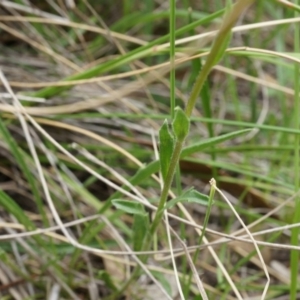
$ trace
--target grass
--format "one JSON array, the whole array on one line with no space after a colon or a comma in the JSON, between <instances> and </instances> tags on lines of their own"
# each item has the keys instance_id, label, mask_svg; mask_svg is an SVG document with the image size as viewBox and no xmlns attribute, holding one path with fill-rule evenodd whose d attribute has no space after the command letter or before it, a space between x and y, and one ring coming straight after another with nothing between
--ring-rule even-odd
<instances>
[{"instance_id":1,"label":"grass","mask_svg":"<svg viewBox=\"0 0 300 300\"><path fill-rule=\"evenodd\" d=\"M22 1L0 3L1 90L0 117L0 217L0 294L2 299L204 299L297 299L299 295L299 160L299 4L285 1L168 1L123 1L121 10L109 1L79 0L72 6L72 1L58 1L32 6Z\"/></svg>"}]
</instances>

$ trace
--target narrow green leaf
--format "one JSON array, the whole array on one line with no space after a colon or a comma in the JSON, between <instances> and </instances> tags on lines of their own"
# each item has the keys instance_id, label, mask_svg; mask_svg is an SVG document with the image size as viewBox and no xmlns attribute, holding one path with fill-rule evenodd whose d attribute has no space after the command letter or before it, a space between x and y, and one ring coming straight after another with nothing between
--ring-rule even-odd
<instances>
[{"instance_id":1,"label":"narrow green leaf","mask_svg":"<svg viewBox=\"0 0 300 300\"><path fill-rule=\"evenodd\" d=\"M182 150L181 156L182 158L194 153L198 152L203 149L208 147L213 146L227 140L229 140L233 138L243 134L247 133L252 130L250 129L245 129L237 131L236 131L225 134L217 137L209 138L200 142L187 147Z\"/></svg>"},{"instance_id":2,"label":"narrow green leaf","mask_svg":"<svg viewBox=\"0 0 300 300\"><path fill-rule=\"evenodd\" d=\"M224 39L221 43L220 42L217 48L216 47L217 51L215 53L215 55L213 65L215 65L222 59L229 44L231 40L232 36L232 32L230 29L230 31L226 33L226 35ZM231 7L231 5L228 5L227 9L226 7L227 13L227 15L230 11ZM220 41L215 40L215 43Z\"/></svg>"},{"instance_id":3,"label":"narrow green leaf","mask_svg":"<svg viewBox=\"0 0 300 300\"><path fill-rule=\"evenodd\" d=\"M173 131L175 136L178 141L183 142L187 135L188 135L189 131L190 122L189 119L185 113L180 107L176 107L175 110L176 111L175 114L174 120L172 124L173 128Z\"/></svg>"},{"instance_id":4,"label":"narrow green leaf","mask_svg":"<svg viewBox=\"0 0 300 300\"><path fill-rule=\"evenodd\" d=\"M178 203L181 202L185 202L194 203L202 205L207 206L209 201L209 197L208 196L197 191L193 188L190 188L190 189L186 191L181 195L167 202L165 209L169 209L173 207Z\"/></svg>"},{"instance_id":5,"label":"narrow green leaf","mask_svg":"<svg viewBox=\"0 0 300 300\"><path fill-rule=\"evenodd\" d=\"M215 64L217 64L223 57L226 51L226 50L228 47L232 37L232 31L230 31L230 32L227 36L223 44L216 57Z\"/></svg>"},{"instance_id":6,"label":"narrow green leaf","mask_svg":"<svg viewBox=\"0 0 300 300\"><path fill-rule=\"evenodd\" d=\"M150 224L149 221L149 216L146 212L145 214L135 214L134 216L133 229L132 227L133 233L133 247L134 251L138 251L142 250L142 248L144 241L148 236Z\"/></svg>"},{"instance_id":7,"label":"narrow green leaf","mask_svg":"<svg viewBox=\"0 0 300 300\"><path fill-rule=\"evenodd\" d=\"M112 200L113 205L118 209L130 214L134 214L144 215L146 214L144 206L141 203L128 200L119 199L116 199Z\"/></svg>"},{"instance_id":8,"label":"narrow green leaf","mask_svg":"<svg viewBox=\"0 0 300 300\"><path fill-rule=\"evenodd\" d=\"M99 202L98 198L92 194L89 190L85 188L80 184L76 181L72 180L70 177L65 175L66 174L61 173L60 175L63 179L65 183L66 182L71 189L73 191L77 193L81 196L84 202L88 205L95 208L95 209L100 210L104 204L101 202Z\"/></svg>"},{"instance_id":9,"label":"narrow green leaf","mask_svg":"<svg viewBox=\"0 0 300 300\"><path fill-rule=\"evenodd\" d=\"M174 145L174 138L170 132L168 126L167 120L165 120L165 121L161 128L159 132L160 153L160 167L163 179L165 180L168 172L171 158L173 153Z\"/></svg>"},{"instance_id":10,"label":"narrow green leaf","mask_svg":"<svg viewBox=\"0 0 300 300\"><path fill-rule=\"evenodd\" d=\"M131 62L134 60L142 58L152 53L152 49L155 45L159 45L163 43L168 41L169 37L169 33L145 45L139 47L119 57L112 59L76 74L67 77L62 81L71 81L75 80L92 78L93 77L115 69ZM219 17L224 13L223 9L198 20L179 29L175 31L176 36L182 35L189 31L192 28L197 27L203 24L206 24ZM70 86L52 86L50 87L46 87L36 92L31 96L39 97L43 97L48 98L56 95L61 92L70 88Z\"/></svg>"},{"instance_id":11,"label":"narrow green leaf","mask_svg":"<svg viewBox=\"0 0 300 300\"><path fill-rule=\"evenodd\" d=\"M16 202L3 191L0 188L0 206L2 206L5 210L7 212L13 215L19 222L21 224L25 226L27 230L34 230L35 226L34 225L21 208Z\"/></svg>"},{"instance_id":12,"label":"narrow green leaf","mask_svg":"<svg viewBox=\"0 0 300 300\"><path fill-rule=\"evenodd\" d=\"M48 220L43 207L43 201L36 182L35 178L31 172L30 167L28 164L27 160L31 159L19 146L9 131L1 117L0 118L0 133L3 139L7 144L9 148L11 153L14 157L16 162L24 175L29 185L31 192L34 197L36 204L45 226L49 226Z\"/></svg>"},{"instance_id":13,"label":"narrow green leaf","mask_svg":"<svg viewBox=\"0 0 300 300\"><path fill-rule=\"evenodd\" d=\"M204 194L201 193L194 189L193 189L183 194L183 196L182 197L187 199L188 203L189 202L197 203L203 205L208 205L209 197L208 195Z\"/></svg>"}]
</instances>

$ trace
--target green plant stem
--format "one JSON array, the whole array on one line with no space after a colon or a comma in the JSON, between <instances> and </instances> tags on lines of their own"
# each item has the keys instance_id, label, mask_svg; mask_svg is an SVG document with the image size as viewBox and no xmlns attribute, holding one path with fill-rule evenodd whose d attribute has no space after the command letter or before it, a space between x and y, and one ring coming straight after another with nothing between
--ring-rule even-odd
<instances>
[{"instance_id":1,"label":"green plant stem","mask_svg":"<svg viewBox=\"0 0 300 300\"><path fill-rule=\"evenodd\" d=\"M207 77L211 70L213 66L217 63L216 59L221 57L222 54L221 51L225 52L224 44L225 44L233 26L238 18L247 7L252 4L256 0L239 0L233 7L231 13L227 15L221 27L213 44L212 48L202 69L200 72L195 84L193 88L186 107L185 111L187 116L190 117L200 92L202 89Z\"/></svg>"},{"instance_id":2,"label":"green plant stem","mask_svg":"<svg viewBox=\"0 0 300 300\"><path fill-rule=\"evenodd\" d=\"M177 140L175 144L174 150L170 163L170 167L164 184L160 199L156 213L154 219L150 228L150 235L152 235L155 233L158 226L159 225L162 218L164 212L164 208L173 179L176 168L177 165L180 157L183 145L183 142L181 142Z\"/></svg>"},{"instance_id":3,"label":"green plant stem","mask_svg":"<svg viewBox=\"0 0 300 300\"><path fill-rule=\"evenodd\" d=\"M202 89L207 77L214 65L217 61L216 58L221 56L220 49L225 52L224 44L226 43L232 27L242 12L246 9L248 5L252 4L256 0L239 0L233 7L231 14L228 14L223 23L218 34L217 35L211 50L203 67L201 70L193 88L190 96L188 100L185 112L189 119L195 106L197 98ZM163 215L163 211L168 194L170 188L172 183L176 167L178 163L184 142L184 141L176 141L173 155L170 164L170 168L168 172L166 180L164 184L160 200L150 231L151 234L154 234L161 220Z\"/></svg>"},{"instance_id":4,"label":"green plant stem","mask_svg":"<svg viewBox=\"0 0 300 300\"><path fill-rule=\"evenodd\" d=\"M191 115L194 108L199 95L203 87L207 77L210 72L219 59L225 51L225 45L231 32L231 28L235 23L237 19L246 7L254 2L254 0L239 0L233 8L231 13L226 17L216 38L213 45L211 50L203 67L200 72L187 103L185 111L187 117L190 118ZM163 216L164 208L165 204L167 200L168 193L172 183L177 164L178 164L184 142L184 141L176 141L174 150L170 165L165 182L163 188L159 204L152 224L150 228L150 236L154 235L160 223ZM202 242L204 232L203 230L200 238Z\"/></svg>"},{"instance_id":5,"label":"green plant stem","mask_svg":"<svg viewBox=\"0 0 300 300\"><path fill-rule=\"evenodd\" d=\"M168 195L169 190L171 186L176 168L178 162L180 157L181 151L183 146L183 142L177 141L175 145L173 154L171 159L170 166L164 185L161 195L160 201L153 221L150 228L149 235L144 241L141 252L150 248L151 243L162 218L164 212L164 208ZM124 284L115 294L114 292L114 297L120 295L135 279L138 275L141 268L138 264L135 268L130 279L126 282ZM146 255L141 257L141 261L144 262L148 259ZM111 297L107 299L112 299Z\"/></svg>"},{"instance_id":6,"label":"green plant stem","mask_svg":"<svg viewBox=\"0 0 300 300\"><path fill-rule=\"evenodd\" d=\"M233 7L232 12L227 16L223 22L220 30L217 35L211 50L203 67L200 71L199 75L192 90L190 97L189 97L185 111L187 117L190 118L192 112L195 106L198 97L202 89L208 75L217 61L225 51L225 45L231 32L231 29L242 12L251 4L256 0L239 0ZM181 141L177 140L175 144L174 151L170 162L170 166L163 187L158 207L149 231L150 234L149 238L145 239L142 251L147 250L150 246L154 235L162 219L164 213L164 209L173 180L176 168L180 158L185 139L184 137ZM137 265L131 277L124 285L126 289L139 273L140 267ZM146 261L147 256L143 256L143 261ZM125 289L121 288L122 292Z\"/></svg>"},{"instance_id":7,"label":"green plant stem","mask_svg":"<svg viewBox=\"0 0 300 300\"><path fill-rule=\"evenodd\" d=\"M171 119L173 120L175 112L175 37L176 31L175 27L176 11L176 4L175 0L171 0L169 1L170 11L170 21L169 25L170 29L170 63L171 67L170 74L170 99Z\"/></svg>"},{"instance_id":8,"label":"green plant stem","mask_svg":"<svg viewBox=\"0 0 300 300\"><path fill-rule=\"evenodd\" d=\"M170 0L169 4L170 8L170 25L169 23L170 31L170 63L171 67L170 74L170 105L171 117L172 121L174 119L175 111L176 100L175 95L176 80L175 59L175 49L176 27L176 1L174 0ZM181 190L180 172L180 168L177 166L175 173L176 173L176 184L177 192Z\"/></svg>"}]
</instances>

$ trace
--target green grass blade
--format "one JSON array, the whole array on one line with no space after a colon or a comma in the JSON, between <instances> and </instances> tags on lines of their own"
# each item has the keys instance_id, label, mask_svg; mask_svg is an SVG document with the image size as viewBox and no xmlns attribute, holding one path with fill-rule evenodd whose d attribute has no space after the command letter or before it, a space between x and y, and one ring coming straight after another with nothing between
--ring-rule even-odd
<instances>
[{"instance_id":1,"label":"green grass blade","mask_svg":"<svg viewBox=\"0 0 300 300\"><path fill-rule=\"evenodd\" d=\"M175 118L174 117L175 111L175 46L176 26L176 1L174 0L169 0L170 12L169 24L170 38L170 48L169 52L170 60L170 64L171 68L170 73L170 111L171 119Z\"/></svg>"},{"instance_id":2,"label":"green grass blade","mask_svg":"<svg viewBox=\"0 0 300 300\"><path fill-rule=\"evenodd\" d=\"M20 223L20 224L24 225L27 230L34 230L35 226L27 216L22 208L9 196L3 191L0 188L0 205L8 212L16 217L16 218Z\"/></svg>"},{"instance_id":3,"label":"green grass blade","mask_svg":"<svg viewBox=\"0 0 300 300\"><path fill-rule=\"evenodd\" d=\"M25 152L21 150L12 136L6 127L4 121L0 116L0 133L7 144L19 167L23 173L26 179L29 184L31 191L33 195L40 214L42 217L43 222L45 226L49 225L43 206L43 201L41 197L40 192L36 184L36 179L29 169L28 162L29 158Z\"/></svg>"},{"instance_id":4,"label":"green grass blade","mask_svg":"<svg viewBox=\"0 0 300 300\"><path fill-rule=\"evenodd\" d=\"M168 34L151 42L144 46L139 47L136 49L131 51L124 55L97 66L74 75L72 75L64 79L64 81L68 81L91 78L112 70L129 63L134 60L139 59L146 56L152 52L152 47L168 41L170 35ZM187 25L176 31L176 36L181 35L189 31L191 28L208 23L222 15L224 11L222 10L219 11L206 17L191 24ZM48 98L54 96L69 88L70 87L48 87L36 92L31 95L35 97Z\"/></svg>"}]
</instances>

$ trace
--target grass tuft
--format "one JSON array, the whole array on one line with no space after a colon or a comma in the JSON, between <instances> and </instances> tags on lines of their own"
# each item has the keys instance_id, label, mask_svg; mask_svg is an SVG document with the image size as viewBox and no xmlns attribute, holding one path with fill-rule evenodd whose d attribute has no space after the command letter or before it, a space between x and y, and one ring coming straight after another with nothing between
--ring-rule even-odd
<instances>
[{"instance_id":1,"label":"grass tuft","mask_svg":"<svg viewBox=\"0 0 300 300\"><path fill-rule=\"evenodd\" d=\"M279 0L273 1L238 0L216 1L133 1L125 0L118 6L112 1L0 1L0 162L0 298L7 299L250 299L298 299L300 291L299 280L299 226L300 222L299 169L300 103L299 66L300 62L299 3Z\"/></svg>"}]
</instances>

